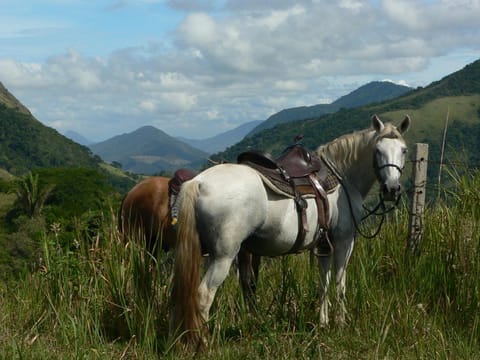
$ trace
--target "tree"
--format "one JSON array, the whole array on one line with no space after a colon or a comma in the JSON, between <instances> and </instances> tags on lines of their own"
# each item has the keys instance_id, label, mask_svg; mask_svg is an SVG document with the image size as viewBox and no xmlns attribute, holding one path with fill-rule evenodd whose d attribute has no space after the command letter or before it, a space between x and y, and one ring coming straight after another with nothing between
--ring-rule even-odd
<instances>
[{"instance_id":1,"label":"tree","mask_svg":"<svg viewBox=\"0 0 480 360\"><path fill-rule=\"evenodd\" d=\"M31 218L39 216L48 197L55 186L50 184L43 187L39 187L38 174L30 173L21 179L20 179L15 190L17 197L16 204L19 208L22 211Z\"/></svg>"}]
</instances>

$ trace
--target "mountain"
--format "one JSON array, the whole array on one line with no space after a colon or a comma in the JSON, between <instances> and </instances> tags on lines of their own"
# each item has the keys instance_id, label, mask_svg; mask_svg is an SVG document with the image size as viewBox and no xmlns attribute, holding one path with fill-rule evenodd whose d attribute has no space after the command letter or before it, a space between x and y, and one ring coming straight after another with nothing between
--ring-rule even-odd
<instances>
[{"instance_id":1,"label":"mountain","mask_svg":"<svg viewBox=\"0 0 480 360\"><path fill-rule=\"evenodd\" d=\"M70 139L79 144L86 146L93 144L94 142L89 140L79 133L71 130L69 130L64 133L64 136Z\"/></svg>"},{"instance_id":2,"label":"mountain","mask_svg":"<svg viewBox=\"0 0 480 360\"><path fill-rule=\"evenodd\" d=\"M215 136L204 139L189 139L181 137L176 137L181 141L186 143L196 148L211 154L217 152L225 150L227 147L240 141L252 130L264 121L259 120L257 121L252 121L241 125L231 130L222 133Z\"/></svg>"},{"instance_id":3,"label":"mountain","mask_svg":"<svg viewBox=\"0 0 480 360\"><path fill-rule=\"evenodd\" d=\"M0 83L0 167L15 175L22 175L36 168L45 167L97 167L101 160L93 155L89 149L68 139L53 129L44 125L36 119L24 105L17 99Z\"/></svg>"},{"instance_id":4,"label":"mountain","mask_svg":"<svg viewBox=\"0 0 480 360\"><path fill-rule=\"evenodd\" d=\"M170 148L175 150L174 139L157 129L149 127L144 131L138 128L139 133L125 134L98 144L89 145L93 152L99 155L105 160L111 162L119 162L125 170L136 173L154 174L163 171L170 172L180 167L202 167L208 154L216 153L240 142L245 138L281 123L308 118L315 118L321 114L334 112L341 108L355 107L361 104L376 102L402 94L412 90L408 87L394 84L390 82L377 82L366 84L347 95L343 96L331 104L324 104L287 109L273 115L265 121L254 121L246 123L234 129L209 138L200 140L178 137L177 141L184 146L188 144L193 148L200 149L202 153L194 160L187 159L178 151L172 151L166 156L166 151L161 143L173 143ZM141 138L142 134L151 137L147 140ZM153 145L141 147L146 141Z\"/></svg>"},{"instance_id":5,"label":"mountain","mask_svg":"<svg viewBox=\"0 0 480 360\"><path fill-rule=\"evenodd\" d=\"M164 132L152 126L144 126L130 133L119 135L99 143L90 145L90 149L108 162L116 162L121 164L124 170L135 173L152 174L159 173L164 171L171 172L181 167L198 168L206 161L208 154L176 139L170 136Z\"/></svg>"},{"instance_id":6,"label":"mountain","mask_svg":"<svg viewBox=\"0 0 480 360\"><path fill-rule=\"evenodd\" d=\"M409 86L398 85L388 81L374 81L360 87L352 92L340 98L329 104L321 104L310 106L305 106L286 109L274 114L250 132L248 136L258 133L263 130L271 128L279 124L288 122L315 118L324 114L333 113L343 108L352 108L368 104L380 102L394 98L413 90Z\"/></svg>"},{"instance_id":7,"label":"mountain","mask_svg":"<svg viewBox=\"0 0 480 360\"><path fill-rule=\"evenodd\" d=\"M17 99L8 91L0 81L0 104L4 104L7 108L16 110L22 114L31 115L30 111Z\"/></svg>"},{"instance_id":8,"label":"mountain","mask_svg":"<svg viewBox=\"0 0 480 360\"><path fill-rule=\"evenodd\" d=\"M423 88L418 88L403 95L385 102L348 109L344 108L336 112L305 120L280 124L275 127L248 137L223 152L210 156L214 160L235 161L238 154L248 149L257 149L269 152L276 156L288 146L296 135L305 134L303 142L306 147L313 149L343 134L368 127L372 114L377 114L384 121L400 122L409 113L413 124L405 137L410 145L419 142L429 143L429 182L437 176L445 120L448 115L449 123L446 140L445 162L456 162L460 158L465 166L480 167L480 92L480 59L461 69Z\"/></svg>"}]
</instances>

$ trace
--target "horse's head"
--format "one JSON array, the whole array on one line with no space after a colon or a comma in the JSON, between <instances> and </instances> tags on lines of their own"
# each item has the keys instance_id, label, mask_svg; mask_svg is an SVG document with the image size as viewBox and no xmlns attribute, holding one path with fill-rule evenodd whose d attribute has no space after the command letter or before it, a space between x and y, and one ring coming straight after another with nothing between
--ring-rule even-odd
<instances>
[{"instance_id":1,"label":"horse's head","mask_svg":"<svg viewBox=\"0 0 480 360\"><path fill-rule=\"evenodd\" d=\"M407 147L402 135L410 127L410 119L407 115L398 128L389 123L385 124L375 115L372 118L372 125L377 134L374 155L374 166L377 177L380 183L383 198L388 201L395 201L400 194L401 188L400 177L404 169L407 151Z\"/></svg>"}]
</instances>

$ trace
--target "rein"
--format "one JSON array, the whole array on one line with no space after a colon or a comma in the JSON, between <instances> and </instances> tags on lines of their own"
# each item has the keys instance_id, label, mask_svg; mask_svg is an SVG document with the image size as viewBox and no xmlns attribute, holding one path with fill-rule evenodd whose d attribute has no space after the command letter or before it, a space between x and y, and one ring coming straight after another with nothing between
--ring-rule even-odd
<instances>
[{"instance_id":1,"label":"rein","mask_svg":"<svg viewBox=\"0 0 480 360\"><path fill-rule=\"evenodd\" d=\"M383 216L392 211L397 207L401 197L401 193L397 198L393 206L387 209L386 208L384 199L380 191L379 198L379 202L374 209L370 210L366 206L362 205L362 206L368 213L362 217L361 222L372 215ZM374 160L374 167L375 173L378 179L381 180L380 174L380 170L385 168L390 167L396 168L399 172L401 176L403 172L403 168L397 165L392 163L388 163L378 167L378 163ZM382 211L378 213L377 211L381 206Z\"/></svg>"},{"instance_id":2,"label":"rein","mask_svg":"<svg viewBox=\"0 0 480 360\"><path fill-rule=\"evenodd\" d=\"M340 174L333 163L322 154L322 158L335 176L345 191L350 212L353 220L354 226L357 232L364 238L371 239L377 236L381 230L382 227L385 220L386 214L390 212L395 209L399 202L401 196L399 195L396 200L394 205L388 209L386 209L385 202L383 197L381 193L379 195L379 203L371 210L362 205L364 209L369 212L359 220L362 221L373 215L382 217L376 230L373 234L365 234L360 228L356 218L354 214L353 207L350 195L347 186L345 185L343 177ZM375 163L374 167L377 173L378 178L378 171L386 167L394 167L398 169L401 174L403 170L398 165L392 164L385 164L380 167ZM379 208L383 208L381 212L377 212Z\"/></svg>"},{"instance_id":3,"label":"rein","mask_svg":"<svg viewBox=\"0 0 480 360\"><path fill-rule=\"evenodd\" d=\"M385 202L383 197L380 192L379 197L379 201L377 205L372 209L368 209L365 205L361 205L368 213L361 218L361 222L362 221L366 219L372 215L379 216L383 216L392 211L397 207L401 197L401 194L398 196L394 204L394 205L387 209L386 210ZM380 207L382 208L382 212L377 212L377 211Z\"/></svg>"}]
</instances>

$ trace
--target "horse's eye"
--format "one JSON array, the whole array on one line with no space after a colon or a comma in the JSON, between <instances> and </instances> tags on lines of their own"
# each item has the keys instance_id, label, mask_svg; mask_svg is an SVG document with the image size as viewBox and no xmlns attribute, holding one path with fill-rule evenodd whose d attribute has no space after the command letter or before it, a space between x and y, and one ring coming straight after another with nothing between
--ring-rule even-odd
<instances>
[{"instance_id":1,"label":"horse's eye","mask_svg":"<svg viewBox=\"0 0 480 360\"><path fill-rule=\"evenodd\" d=\"M403 148L405 149L402 149L402 153L404 154L408 153L408 149L407 148Z\"/></svg>"}]
</instances>

